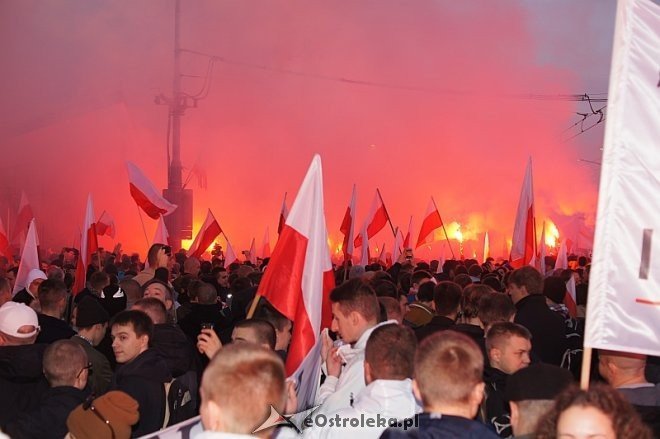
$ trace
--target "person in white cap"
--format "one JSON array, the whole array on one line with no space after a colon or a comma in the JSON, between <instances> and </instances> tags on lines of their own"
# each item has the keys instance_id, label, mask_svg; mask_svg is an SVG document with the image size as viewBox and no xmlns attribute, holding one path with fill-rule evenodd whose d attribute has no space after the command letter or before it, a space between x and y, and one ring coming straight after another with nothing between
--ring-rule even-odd
<instances>
[{"instance_id":1,"label":"person in white cap","mask_svg":"<svg viewBox=\"0 0 660 439\"><path fill-rule=\"evenodd\" d=\"M37 296L39 285L48 278L43 271L38 269L32 269L28 274L25 283L26 287L18 291L14 296L12 300L19 303L23 303L30 306Z\"/></svg>"}]
</instances>

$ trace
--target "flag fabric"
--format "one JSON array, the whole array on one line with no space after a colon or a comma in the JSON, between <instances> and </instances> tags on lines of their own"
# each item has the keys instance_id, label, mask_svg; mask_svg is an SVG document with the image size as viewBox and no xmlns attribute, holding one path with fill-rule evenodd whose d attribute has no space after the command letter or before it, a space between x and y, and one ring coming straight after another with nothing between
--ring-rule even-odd
<instances>
[{"instance_id":1,"label":"flag fabric","mask_svg":"<svg viewBox=\"0 0 660 439\"><path fill-rule=\"evenodd\" d=\"M153 184L136 165L128 161L126 162L128 173L130 193L137 204L147 215L153 219L158 219L160 215L166 216L172 213L178 207L161 196L158 190Z\"/></svg>"},{"instance_id":2,"label":"flag fabric","mask_svg":"<svg viewBox=\"0 0 660 439\"><path fill-rule=\"evenodd\" d=\"M656 170L660 168L657 144L660 137L660 97L658 60L660 60L660 6L648 0L629 0L618 2L608 100L608 104L592 266L590 276L584 347L623 351L658 356L660 352L660 332L657 327L660 308L660 272L657 265L657 232L660 228L657 206L660 202L660 185Z\"/></svg>"},{"instance_id":3,"label":"flag fabric","mask_svg":"<svg viewBox=\"0 0 660 439\"><path fill-rule=\"evenodd\" d=\"M415 248L419 248L421 246L426 243L426 239L431 235L433 231L443 226L443 222L433 199L431 198L427 207L427 210L422 223L420 230L419 236Z\"/></svg>"},{"instance_id":4,"label":"flag fabric","mask_svg":"<svg viewBox=\"0 0 660 439\"><path fill-rule=\"evenodd\" d=\"M446 260L446 242L443 242L441 248L441 252L440 254L438 266L436 270L436 274L444 272L443 271L444 264Z\"/></svg>"},{"instance_id":5,"label":"flag fabric","mask_svg":"<svg viewBox=\"0 0 660 439\"><path fill-rule=\"evenodd\" d=\"M545 221L543 224L541 237L539 243L539 270L544 277L546 273L546 265L545 260L546 254L545 231Z\"/></svg>"},{"instance_id":6,"label":"flag fabric","mask_svg":"<svg viewBox=\"0 0 660 439\"><path fill-rule=\"evenodd\" d=\"M227 247L225 253L225 258L224 267L228 269L229 265L235 262L239 262L239 261L229 240L227 238Z\"/></svg>"},{"instance_id":7,"label":"flag fabric","mask_svg":"<svg viewBox=\"0 0 660 439\"><path fill-rule=\"evenodd\" d=\"M571 273L571 278L566 283L567 293L564 297L564 303L569 310L569 314L573 317L577 316L576 287L574 276ZM555 265L555 270L563 270L568 269L567 250L567 240L562 238Z\"/></svg>"},{"instance_id":8,"label":"flag fabric","mask_svg":"<svg viewBox=\"0 0 660 439\"><path fill-rule=\"evenodd\" d=\"M411 248L412 248L412 238L413 222L413 218L411 215L409 222L408 230L403 240L403 244L402 245L404 249Z\"/></svg>"},{"instance_id":9,"label":"flag fabric","mask_svg":"<svg viewBox=\"0 0 660 439\"><path fill-rule=\"evenodd\" d=\"M568 269L567 250L566 239L562 239L560 242L560 246L558 251L556 260L555 265L555 269Z\"/></svg>"},{"instance_id":10,"label":"flag fabric","mask_svg":"<svg viewBox=\"0 0 660 439\"><path fill-rule=\"evenodd\" d=\"M32 269L40 269L37 243L38 241L37 234L36 221L32 218L29 224L25 242L21 252L21 258L13 290L12 291L12 296L24 288L28 287L27 283L28 275Z\"/></svg>"},{"instance_id":11,"label":"flag fabric","mask_svg":"<svg viewBox=\"0 0 660 439\"><path fill-rule=\"evenodd\" d=\"M340 227L340 231L344 236L342 247L345 262L351 260L354 250L354 235L356 194L356 186L354 183L352 192L351 201L345 213L342 223Z\"/></svg>"},{"instance_id":12,"label":"flag fabric","mask_svg":"<svg viewBox=\"0 0 660 439\"><path fill-rule=\"evenodd\" d=\"M16 239L21 237L27 230L31 220L34 218L34 215L30 204L24 191L21 192L21 197L17 214L12 231L12 237L11 241L15 241Z\"/></svg>"},{"instance_id":13,"label":"flag fabric","mask_svg":"<svg viewBox=\"0 0 660 439\"><path fill-rule=\"evenodd\" d=\"M160 214L158 221L157 227L152 240L151 245L156 244L169 244L169 233L167 229L164 221L164 217Z\"/></svg>"},{"instance_id":14,"label":"flag fabric","mask_svg":"<svg viewBox=\"0 0 660 439\"><path fill-rule=\"evenodd\" d=\"M490 251L489 238L488 231L486 231L484 237L484 242L483 259L484 264L489 256L490 258Z\"/></svg>"},{"instance_id":15,"label":"flag fabric","mask_svg":"<svg viewBox=\"0 0 660 439\"><path fill-rule=\"evenodd\" d=\"M384 242L379 250L379 254L378 261L382 263L384 265L386 265L385 250L385 244Z\"/></svg>"},{"instance_id":16,"label":"flag fabric","mask_svg":"<svg viewBox=\"0 0 660 439\"><path fill-rule=\"evenodd\" d=\"M253 238L250 247L248 254L247 259L252 264L256 266L257 264L257 255L255 243L255 238Z\"/></svg>"},{"instance_id":17,"label":"flag fabric","mask_svg":"<svg viewBox=\"0 0 660 439\"><path fill-rule=\"evenodd\" d=\"M510 264L515 268L519 268L525 265L533 265L535 257L535 227L533 186L532 173L532 161L530 156L527 165L519 200L512 241L512 245L510 255Z\"/></svg>"},{"instance_id":18,"label":"flag fabric","mask_svg":"<svg viewBox=\"0 0 660 439\"><path fill-rule=\"evenodd\" d=\"M268 258L271 256L270 241L269 229L267 226L265 233L263 241L262 252L262 259Z\"/></svg>"},{"instance_id":19,"label":"flag fabric","mask_svg":"<svg viewBox=\"0 0 660 439\"><path fill-rule=\"evenodd\" d=\"M12 253L9 238L5 229L1 217L0 220L0 252L3 256L7 257L11 264L13 257Z\"/></svg>"},{"instance_id":20,"label":"flag fabric","mask_svg":"<svg viewBox=\"0 0 660 439\"><path fill-rule=\"evenodd\" d=\"M103 211L96 223L96 231L98 236L104 235L108 236L114 239L115 237L116 231L114 219L107 211Z\"/></svg>"},{"instance_id":21,"label":"flag fabric","mask_svg":"<svg viewBox=\"0 0 660 439\"><path fill-rule=\"evenodd\" d=\"M392 262L395 263L398 261L402 253L402 249L406 247L403 245L404 239L401 231L398 227L396 230L395 239L392 251Z\"/></svg>"},{"instance_id":22,"label":"flag fabric","mask_svg":"<svg viewBox=\"0 0 660 439\"><path fill-rule=\"evenodd\" d=\"M210 209L208 209L206 218L203 224L192 243L187 253L188 257L193 257L200 258L201 256L214 241L216 237L222 233L222 229L212 213Z\"/></svg>"},{"instance_id":23,"label":"flag fabric","mask_svg":"<svg viewBox=\"0 0 660 439\"><path fill-rule=\"evenodd\" d=\"M366 235L368 239L370 239L375 236L378 232L384 228L389 219L386 209L379 190L377 190L368 215L366 225ZM354 240L354 246L359 248L362 244L363 236L361 232Z\"/></svg>"},{"instance_id":24,"label":"flag fabric","mask_svg":"<svg viewBox=\"0 0 660 439\"><path fill-rule=\"evenodd\" d=\"M327 242L327 230L324 214L323 181L321 159L316 154L303 181L272 255L271 260L258 289L258 293L267 299L275 308L289 319L295 322L286 363L287 374L298 381L298 395L299 407L308 409L315 400L320 378L320 366L321 330L330 326L332 317L329 296L330 290L335 286L329 249Z\"/></svg>"},{"instance_id":25,"label":"flag fabric","mask_svg":"<svg viewBox=\"0 0 660 439\"><path fill-rule=\"evenodd\" d=\"M76 295L82 291L86 285L86 279L87 269L92 259L92 255L98 251L98 245L96 229L96 223L94 215L92 197L90 193L88 196L81 236L81 245L76 268L75 281L71 292Z\"/></svg>"},{"instance_id":26,"label":"flag fabric","mask_svg":"<svg viewBox=\"0 0 660 439\"><path fill-rule=\"evenodd\" d=\"M362 229L361 235L367 237L361 244L361 248L360 261L359 265L365 266L369 265L370 259L369 241L368 237L368 233L366 229L366 222Z\"/></svg>"},{"instance_id":27,"label":"flag fabric","mask_svg":"<svg viewBox=\"0 0 660 439\"><path fill-rule=\"evenodd\" d=\"M278 235L280 235L289 213L289 211L287 207L286 202L287 193L285 192L284 198L282 204L278 223L278 227L277 231Z\"/></svg>"}]
</instances>

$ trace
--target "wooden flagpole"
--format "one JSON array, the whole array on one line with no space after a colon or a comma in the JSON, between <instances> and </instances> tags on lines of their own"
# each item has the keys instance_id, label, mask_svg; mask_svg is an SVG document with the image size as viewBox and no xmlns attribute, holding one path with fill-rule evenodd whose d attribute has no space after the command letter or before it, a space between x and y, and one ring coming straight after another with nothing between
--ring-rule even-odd
<instances>
[{"instance_id":1,"label":"wooden flagpole","mask_svg":"<svg viewBox=\"0 0 660 439\"><path fill-rule=\"evenodd\" d=\"M395 239L396 237L396 232L391 220L390 216L383 201L382 196L378 188L377 189L377 193L380 199L386 214L389 225L390 224L393 235Z\"/></svg>"}]
</instances>

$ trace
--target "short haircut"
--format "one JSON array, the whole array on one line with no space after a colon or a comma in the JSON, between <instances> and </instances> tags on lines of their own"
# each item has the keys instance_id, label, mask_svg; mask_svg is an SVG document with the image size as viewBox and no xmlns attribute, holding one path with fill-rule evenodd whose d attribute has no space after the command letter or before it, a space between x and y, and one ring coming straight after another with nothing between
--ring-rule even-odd
<instances>
[{"instance_id":1,"label":"short haircut","mask_svg":"<svg viewBox=\"0 0 660 439\"><path fill-rule=\"evenodd\" d=\"M270 323L274 326L277 331L284 331L286 327L290 320L282 314L280 312L267 302L263 302L257 309L254 315L255 318L266 321Z\"/></svg>"},{"instance_id":2,"label":"short haircut","mask_svg":"<svg viewBox=\"0 0 660 439\"><path fill-rule=\"evenodd\" d=\"M441 281L434 287L434 301L436 314L440 316L448 316L458 311L462 295L461 287L456 283L449 281Z\"/></svg>"},{"instance_id":3,"label":"short haircut","mask_svg":"<svg viewBox=\"0 0 660 439\"><path fill-rule=\"evenodd\" d=\"M43 370L46 378L52 387L65 386L73 386L77 377L81 370L87 366L88 360L87 354L81 345L73 341L68 340L58 340L49 345L44 352L43 361Z\"/></svg>"},{"instance_id":4,"label":"short haircut","mask_svg":"<svg viewBox=\"0 0 660 439\"><path fill-rule=\"evenodd\" d=\"M411 276L411 285L414 284L418 284L423 280L432 278L432 276L428 271L422 270L416 270Z\"/></svg>"},{"instance_id":5,"label":"short haircut","mask_svg":"<svg viewBox=\"0 0 660 439\"><path fill-rule=\"evenodd\" d=\"M141 287L139 283L132 279L124 279L118 283L121 288L125 293L127 297L128 304L132 304L143 297L143 292Z\"/></svg>"},{"instance_id":6,"label":"short haircut","mask_svg":"<svg viewBox=\"0 0 660 439\"><path fill-rule=\"evenodd\" d=\"M404 317L402 312L400 302L396 299L388 296L386 297L378 297L379 304L385 309L387 320L397 320L398 322L402 322Z\"/></svg>"},{"instance_id":7,"label":"short haircut","mask_svg":"<svg viewBox=\"0 0 660 439\"><path fill-rule=\"evenodd\" d=\"M391 280L385 279L376 279L372 282L372 286L375 292L378 297L391 297L397 300L400 294L398 289L396 285Z\"/></svg>"},{"instance_id":8,"label":"short haircut","mask_svg":"<svg viewBox=\"0 0 660 439\"><path fill-rule=\"evenodd\" d=\"M153 327L154 325L150 317L142 311L138 310L125 310L115 315L112 320L110 326L111 328L116 325L123 326L132 326L133 331L136 333L137 337L148 335L150 344L153 337Z\"/></svg>"},{"instance_id":9,"label":"short haircut","mask_svg":"<svg viewBox=\"0 0 660 439\"><path fill-rule=\"evenodd\" d=\"M555 276L551 276L544 279L543 286L543 293L545 297L549 299L556 304L563 303L566 295L567 290L567 286L565 281L561 277Z\"/></svg>"},{"instance_id":10,"label":"short haircut","mask_svg":"<svg viewBox=\"0 0 660 439\"><path fill-rule=\"evenodd\" d=\"M528 329L521 325L506 321L508 322L497 322L493 324L487 332L485 342L488 353L493 348L501 348L503 343L512 337L517 336L531 341L532 335Z\"/></svg>"},{"instance_id":11,"label":"short haircut","mask_svg":"<svg viewBox=\"0 0 660 439\"><path fill-rule=\"evenodd\" d=\"M89 281L91 288L95 291L100 291L110 282L110 278L108 274L102 271L95 271L90 277Z\"/></svg>"},{"instance_id":12,"label":"short haircut","mask_svg":"<svg viewBox=\"0 0 660 439\"><path fill-rule=\"evenodd\" d=\"M425 407L440 404L466 404L469 400L470 394L474 389L476 385L482 382L484 358L480 349L470 337L450 330L435 333L424 339L417 350L415 358L415 378Z\"/></svg>"},{"instance_id":13,"label":"short haircut","mask_svg":"<svg viewBox=\"0 0 660 439\"><path fill-rule=\"evenodd\" d=\"M52 265L48 268L47 273L47 278L50 279L58 280L63 282L65 273L64 272L61 268L57 266Z\"/></svg>"},{"instance_id":14,"label":"short haircut","mask_svg":"<svg viewBox=\"0 0 660 439\"><path fill-rule=\"evenodd\" d=\"M461 288L464 288L469 285L473 283L473 282L470 276L466 273L459 273L453 278L454 282L458 284Z\"/></svg>"},{"instance_id":15,"label":"short haircut","mask_svg":"<svg viewBox=\"0 0 660 439\"><path fill-rule=\"evenodd\" d=\"M354 311L360 314L365 320L370 321L377 322L380 312L379 304L375 293L369 285L359 278L355 278L347 281L332 290L330 294L330 302L339 304L341 310L344 314L348 314Z\"/></svg>"},{"instance_id":16,"label":"short haircut","mask_svg":"<svg viewBox=\"0 0 660 439\"><path fill-rule=\"evenodd\" d=\"M67 289L64 282L52 279L46 279L38 286L38 299L43 310L51 310L60 301L66 297L67 293Z\"/></svg>"},{"instance_id":17,"label":"short haircut","mask_svg":"<svg viewBox=\"0 0 660 439\"><path fill-rule=\"evenodd\" d=\"M146 290L150 285L157 284L163 286L165 291L165 299L167 300L174 301L173 293L172 289L167 283L162 281L162 280L155 278L153 278L145 283L142 287L143 293L143 297Z\"/></svg>"},{"instance_id":18,"label":"short haircut","mask_svg":"<svg viewBox=\"0 0 660 439\"><path fill-rule=\"evenodd\" d=\"M479 304L479 318L485 328L497 322L507 322L515 313L515 307L510 297L504 293L492 292L481 297Z\"/></svg>"},{"instance_id":19,"label":"short haircut","mask_svg":"<svg viewBox=\"0 0 660 439\"><path fill-rule=\"evenodd\" d=\"M217 304L217 292L216 288L212 285L205 282L201 282L197 287L196 292L197 299L199 303L204 305Z\"/></svg>"},{"instance_id":20,"label":"short haircut","mask_svg":"<svg viewBox=\"0 0 660 439\"><path fill-rule=\"evenodd\" d=\"M482 297L494 291L489 286L478 284L472 284L465 287L463 291L461 303L461 310L464 317L469 318L477 318L479 314L479 304Z\"/></svg>"},{"instance_id":21,"label":"short haircut","mask_svg":"<svg viewBox=\"0 0 660 439\"><path fill-rule=\"evenodd\" d=\"M435 283L431 282L426 282L419 287L417 294L417 299L422 302L432 302L434 299L434 291Z\"/></svg>"},{"instance_id":22,"label":"short haircut","mask_svg":"<svg viewBox=\"0 0 660 439\"><path fill-rule=\"evenodd\" d=\"M133 304L133 307L137 307L141 311L145 313L149 316L152 321L154 325L167 323L167 319L168 317L166 307L162 301L154 297L149 297L140 299Z\"/></svg>"},{"instance_id":23,"label":"short haircut","mask_svg":"<svg viewBox=\"0 0 660 439\"><path fill-rule=\"evenodd\" d=\"M248 344L234 344L223 347L213 358L204 372L201 385L202 405L210 400L219 406L223 417L222 422L225 432L239 434L252 434L270 415L271 406L281 413L284 408L285 396L285 373L283 363L275 353L259 346Z\"/></svg>"},{"instance_id":24,"label":"short haircut","mask_svg":"<svg viewBox=\"0 0 660 439\"><path fill-rule=\"evenodd\" d=\"M529 266L525 266L512 271L508 278L508 284L512 284L518 287L526 287L527 293L530 294L542 294L543 288L543 278L540 272L533 267Z\"/></svg>"},{"instance_id":25,"label":"short haircut","mask_svg":"<svg viewBox=\"0 0 660 439\"><path fill-rule=\"evenodd\" d=\"M194 257L188 257L183 264L183 271L186 273L190 273L194 270L200 271L199 270L200 266L200 262L198 258Z\"/></svg>"},{"instance_id":26,"label":"short haircut","mask_svg":"<svg viewBox=\"0 0 660 439\"><path fill-rule=\"evenodd\" d=\"M403 380L408 378L412 378L414 369L414 358L417 345L417 341L414 333L411 328L395 324L385 324L376 328L370 335L365 348L365 362L371 366L372 379L399 380Z\"/></svg>"},{"instance_id":27,"label":"short haircut","mask_svg":"<svg viewBox=\"0 0 660 439\"><path fill-rule=\"evenodd\" d=\"M274 350L276 342L276 336L275 327L268 321L253 318L248 320L243 320L237 323L234 328L244 328L253 330L256 338L257 344L263 344L269 346L271 350Z\"/></svg>"},{"instance_id":28,"label":"short haircut","mask_svg":"<svg viewBox=\"0 0 660 439\"><path fill-rule=\"evenodd\" d=\"M149 264L151 267L155 267L157 264L159 250L165 246L165 244L156 243L158 244L153 244L148 251L147 256L147 260Z\"/></svg>"}]
</instances>

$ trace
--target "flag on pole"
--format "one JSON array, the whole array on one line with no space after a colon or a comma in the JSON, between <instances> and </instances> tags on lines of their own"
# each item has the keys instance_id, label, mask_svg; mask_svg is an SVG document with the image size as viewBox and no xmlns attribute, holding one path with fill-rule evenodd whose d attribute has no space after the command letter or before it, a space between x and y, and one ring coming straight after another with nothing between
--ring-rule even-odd
<instances>
[{"instance_id":1,"label":"flag on pole","mask_svg":"<svg viewBox=\"0 0 660 439\"><path fill-rule=\"evenodd\" d=\"M158 243L163 244L169 244L169 234L165 224L164 219L162 215L160 215L158 221L157 227L152 240L151 245Z\"/></svg>"},{"instance_id":2,"label":"flag on pole","mask_svg":"<svg viewBox=\"0 0 660 439\"><path fill-rule=\"evenodd\" d=\"M82 291L86 285L86 279L87 269L92 259L92 255L98 251L98 245L96 229L96 223L94 215L92 197L90 193L88 196L85 214L83 221L80 250L76 267L75 282L72 289L72 293L76 295Z\"/></svg>"},{"instance_id":3,"label":"flag on pole","mask_svg":"<svg viewBox=\"0 0 660 439\"><path fill-rule=\"evenodd\" d=\"M433 231L443 226L442 220L436 205L432 197L431 198L427 207L427 210L422 223L417 243L415 248L419 248L421 246L426 243L426 239L431 235Z\"/></svg>"},{"instance_id":4,"label":"flag on pole","mask_svg":"<svg viewBox=\"0 0 660 439\"><path fill-rule=\"evenodd\" d=\"M0 254L5 255L11 263L12 259L12 253L8 235L7 234L3 223L0 217Z\"/></svg>"},{"instance_id":5,"label":"flag on pole","mask_svg":"<svg viewBox=\"0 0 660 439\"><path fill-rule=\"evenodd\" d=\"M392 251L392 262L395 263L398 261L402 253L402 249L406 247L403 245L404 239L401 231L398 227L396 231L395 239Z\"/></svg>"},{"instance_id":6,"label":"flag on pole","mask_svg":"<svg viewBox=\"0 0 660 439\"><path fill-rule=\"evenodd\" d=\"M490 258L490 251L489 238L488 231L486 231L484 237L484 242L483 259L484 264L489 256Z\"/></svg>"},{"instance_id":7,"label":"flag on pole","mask_svg":"<svg viewBox=\"0 0 660 439\"><path fill-rule=\"evenodd\" d=\"M280 235L289 213L289 211L287 207L286 202L287 193L285 192L284 198L282 204L278 223L278 227L277 231L278 235Z\"/></svg>"},{"instance_id":8,"label":"flag on pole","mask_svg":"<svg viewBox=\"0 0 660 439\"><path fill-rule=\"evenodd\" d=\"M379 254L378 261L383 264L381 265L386 265L385 248L385 243L383 243L379 250Z\"/></svg>"},{"instance_id":9,"label":"flag on pole","mask_svg":"<svg viewBox=\"0 0 660 439\"><path fill-rule=\"evenodd\" d=\"M564 297L564 303L568 309L571 316L576 318L577 312L576 289L575 279L571 271L571 277L566 283L567 293ZM568 269L567 250L567 239L562 239L560 245L555 266L555 270L564 270Z\"/></svg>"},{"instance_id":10,"label":"flag on pole","mask_svg":"<svg viewBox=\"0 0 660 439\"><path fill-rule=\"evenodd\" d=\"M350 203L346 211L339 231L344 234L344 238L342 248L345 262L351 260L354 250L354 231L355 215L356 193L356 185L354 184Z\"/></svg>"},{"instance_id":11,"label":"flag on pole","mask_svg":"<svg viewBox=\"0 0 660 439\"><path fill-rule=\"evenodd\" d=\"M255 243L255 238L253 238L250 247L248 257L247 259L251 262L250 263L256 266L257 264L257 255Z\"/></svg>"},{"instance_id":12,"label":"flag on pole","mask_svg":"<svg viewBox=\"0 0 660 439\"><path fill-rule=\"evenodd\" d=\"M376 235L379 231L383 229L389 220L385 206L379 191L377 190L368 215L366 223L366 235L369 240ZM363 235L359 234L354 241L354 246L359 247L362 245Z\"/></svg>"},{"instance_id":13,"label":"flag on pole","mask_svg":"<svg viewBox=\"0 0 660 439\"><path fill-rule=\"evenodd\" d=\"M226 240L227 244L227 248L225 254L225 260L224 267L228 269L229 265L235 262L239 262L239 261L229 240L228 239Z\"/></svg>"},{"instance_id":14,"label":"flag on pole","mask_svg":"<svg viewBox=\"0 0 660 439\"><path fill-rule=\"evenodd\" d=\"M546 265L545 261L546 255L545 230L545 220L543 224L541 237L539 243L539 270L544 277L546 273Z\"/></svg>"},{"instance_id":15,"label":"flag on pole","mask_svg":"<svg viewBox=\"0 0 660 439\"><path fill-rule=\"evenodd\" d=\"M208 209L206 218L187 253L188 257L193 257L200 258L201 256L214 241L217 236L222 233L222 229L212 213L210 209Z\"/></svg>"},{"instance_id":16,"label":"flag on pole","mask_svg":"<svg viewBox=\"0 0 660 439\"><path fill-rule=\"evenodd\" d=\"M21 192L21 197L17 214L12 231L13 243L18 238L22 237L27 230L31 220L34 218L34 215L30 204L24 191Z\"/></svg>"},{"instance_id":17,"label":"flag on pole","mask_svg":"<svg viewBox=\"0 0 660 439\"><path fill-rule=\"evenodd\" d=\"M534 200L533 191L532 168L532 161L530 156L527 166L521 190L512 240L510 256L510 263L515 268L519 268L526 265L534 265L536 240L535 231Z\"/></svg>"},{"instance_id":18,"label":"flag on pole","mask_svg":"<svg viewBox=\"0 0 660 439\"><path fill-rule=\"evenodd\" d=\"M263 240L262 253L262 259L269 258L271 255L270 242L269 229L267 226Z\"/></svg>"},{"instance_id":19,"label":"flag on pole","mask_svg":"<svg viewBox=\"0 0 660 439\"><path fill-rule=\"evenodd\" d=\"M404 249L408 248L412 248L412 239L413 221L413 217L411 216L409 221L409 225L407 233L403 241L403 247Z\"/></svg>"},{"instance_id":20,"label":"flag on pole","mask_svg":"<svg viewBox=\"0 0 660 439\"><path fill-rule=\"evenodd\" d=\"M298 399L300 408L308 408L314 402L320 379L320 367L321 329L330 326L332 316L328 294L334 286L334 280L329 250L327 242L327 232L324 211L322 165L320 157L316 154L303 181L272 255L271 260L258 289L258 293L264 297L280 312L294 323L291 341L286 363L287 374L298 381Z\"/></svg>"},{"instance_id":21,"label":"flag on pole","mask_svg":"<svg viewBox=\"0 0 660 439\"><path fill-rule=\"evenodd\" d=\"M28 287L27 283L28 275L32 269L40 269L40 267L37 244L38 243L36 222L33 218L29 223L26 239L21 252L21 258L12 294L12 296L24 288Z\"/></svg>"},{"instance_id":22,"label":"flag on pole","mask_svg":"<svg viewBox=\"0 0 660 439\"><path fill-rule=\"evenodd\" d=\"M108 212L104 210L100 216L97 222L96 227L96 231L98 236L104 235L108 236L114 239L115 237L116 231L114 219Z\"/></svg>"},{"instance_id":23,"label":"flag on pole","mask_svg":"<svg viewBox=\"0 0 660 439\"><path fill-rule=\"evenodd\" d=\"M370 258L369 241L366 223L364 223L362 230L361 235L367 238L362 242L361 249L360 265L365 266L369 265Z\"/></svg>"},{"instance_id":24,"label":"flag on pole","mask_svg":"<svg viewBox=\"0 0 660 439\"><path fill-rule=\"evenodd\" d=\"M178 207L161 196L158 190L153 184L136 165L129 161L126 162L128 173L130 193L137 204L147 215L153 219L158 219L160 215L166 216L172 213Z\"/></svg>"}]
</instances>

